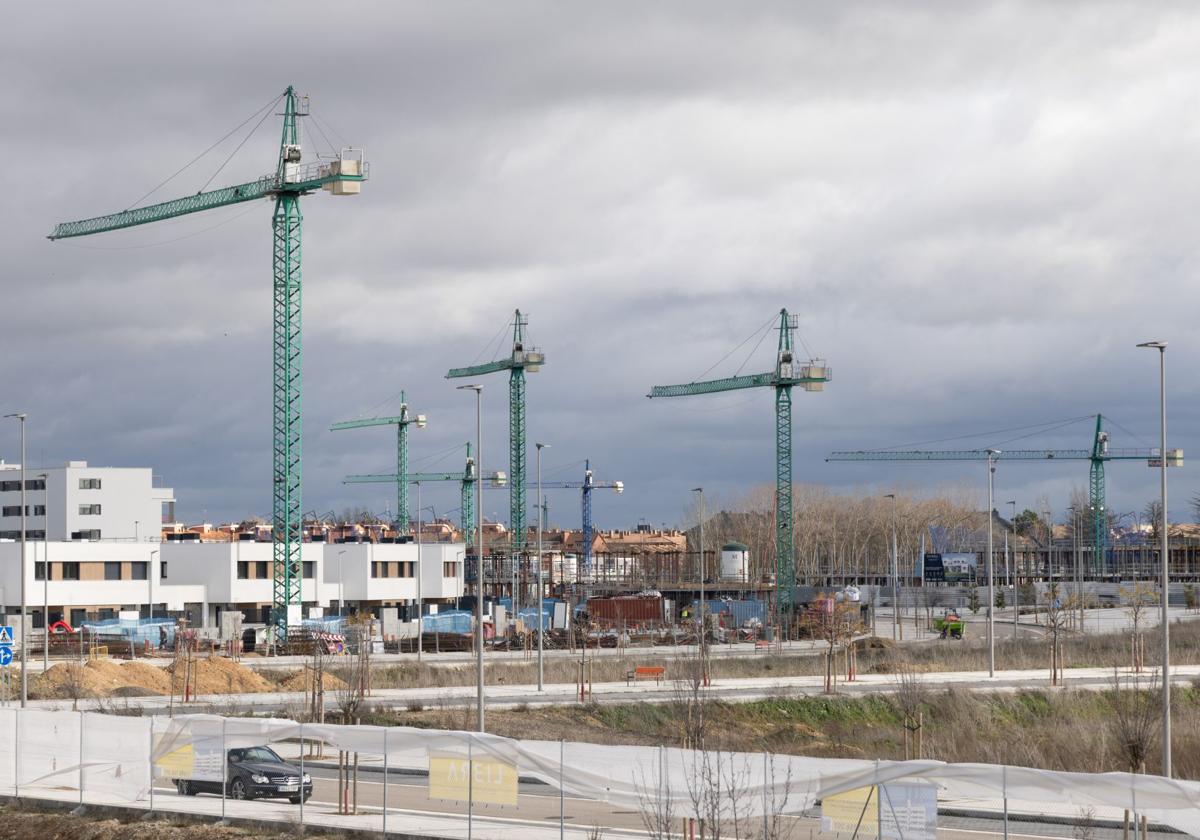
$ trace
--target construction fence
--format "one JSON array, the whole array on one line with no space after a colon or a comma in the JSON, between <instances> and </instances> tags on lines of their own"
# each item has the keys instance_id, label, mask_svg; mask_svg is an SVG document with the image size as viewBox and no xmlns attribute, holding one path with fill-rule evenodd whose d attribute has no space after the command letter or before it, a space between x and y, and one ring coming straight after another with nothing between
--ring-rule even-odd
<instances>
[{"instance_id":1,"label":"construction fence","mask_svg":"<svg viewBox=\"0 0 1200 840\"><path fill-rule=\"evenodd\" d=\"M440 731L401 727L350 726L206 715L131 717L89 712L4 708L0 710L0 795L207 815L213 818L249 818L317 826L450 837L583 838L610 832L651 836L766 838L833 836L919 840L961 832L1008 835L1010 818L1032 823L1087 825L1089 837L1115 836L1128 810L1136 838L1140 816L1155 830L1200 835L1200 783L1125 773L1085 774L996 765L813 758L756 752L728 752L512 739L466 731ZM229 750L268 745L313 782L311 801L237 802L230 785L242 771L225 761Z\"/></svg>"}]
</instances>

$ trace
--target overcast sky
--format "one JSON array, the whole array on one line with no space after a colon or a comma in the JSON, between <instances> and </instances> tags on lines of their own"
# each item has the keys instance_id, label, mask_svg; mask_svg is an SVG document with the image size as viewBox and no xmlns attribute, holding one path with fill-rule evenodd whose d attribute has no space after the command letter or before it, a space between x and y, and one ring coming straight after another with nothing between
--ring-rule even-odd
<instances>
[{"instance_id":1,"label":"overcast sky","mask_svg":"<svg viewBox=\"0 0 1200 840\"><path fill-rule=\"evenodd\" d=\"M311 97L305 156L347 143L365 148L372 176L356 199L319 194L304 200L304 509L389 508L392 488L341 485L343 473L392 469L395 437L387 428L329 433L330 422L394 410L401 389L430 425L412 437L413 468L457 470L474 427L473 399L443 378L446 370L508 353L494 341L519 306L548 362L528 383L528 441L545 440L544 476L577 479L589 457L598 478L624 480L625 495L596 497L598 525L679 524L692 486L705 485L714 505L773 480L773 402L769 389L676 400L646 400L649 386L772 368L776 336L759 332L783 306L798 315L802 341L835 369L823 394L795 393L795 481L884 492L972 481L987 500L983 465L825 464L828 450L895 446L1090 446L1087 420L1052 432L1004 431L1102 412L1114 419L1113 446L1157 445L1157 359L1136 341L1167 340L1170 443L1197 455L1195 195L1200 195L1200 8L1191 3L432 3L34 3L8 12L10 36L0 54L0 142L8 184L0 215L1 411L28 411L29 462L149 466L176 490L181 519L217 521L270 512L271 205L256 202L101 236L48 243L53 223L125 209L292 83ZM220 172L249 125L146 200L162 200L256 177L274 168L280 123L272 115ZM996 499L1063 509L1072 486L1086 486L1087 463L1000 465ZM507 376L493 373L484 383L485 464L507 470ZM1135 462L1109 467L1110 508L1139 511L1157 492L1157 473ZM1185 518L1195 483L1188 468L1172 473L1170 512ZM560 491L550 497L552 523L577 524L578 494ZM439 514L458 506L457 485L423 491ZM19 460L16 424L0 425L0 458ZM490 491L484 513L507 519L507 493Z\"/></svg>"}]
</instances>

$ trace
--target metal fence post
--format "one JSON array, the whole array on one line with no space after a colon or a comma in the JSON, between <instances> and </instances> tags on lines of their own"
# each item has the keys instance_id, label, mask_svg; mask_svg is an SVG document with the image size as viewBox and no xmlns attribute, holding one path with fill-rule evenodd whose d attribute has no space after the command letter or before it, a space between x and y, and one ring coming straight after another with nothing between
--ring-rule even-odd
<instances>
[{"instance_id":1,"label":"metal fence post","mask_svg":"<svg viewBox=\"0 0 1200 840\"><path fill-rule=\"evenodd\" d=\"M560 751L559 798L560 812L559 816L560 830L560 840L563 840L565 833L565 792L564 788L565 760L565 741L560 738Z\"/></svg>"},{"instance_id":2,"label":"metal fence post","mask_svg":"<svg viewBox=\"0 0 1200 840\"><path fill-rule=\"evenodd\" d=\"M222 717L220 758L222 770L221 811L221 822L224 823L226 819L226 802L228 782L227 777L227 771L228 763L226 743L226 720Z\"/></svg>"},{"instance_id":3,"label":"metal fence post","mask_svg":"<svg viewBox=\"0 0 1200 840\"><path fill-rule=\"evenodd\" d=\"M1003 818L1003 834L1004 840L1008 840L1008 833L1009 829L1008 822L1008 807L1007 784L1007 766L1003 764L1002 768Z\"/></svg>"},{"instance_id":4,"label":"metal fence post","mask_svg":"<svg viewBox=\"0 0 1200 840\"><path fill-rule=\"evenodd\" d=\"M473 827L473 738L468 734L468 829L467 838L471 840Z\"/></svg>"},{"instance_id":5,"label":"metal fence post","mask_svg":"<svg viewBox=\"0 0 1200 840\"><path fill-rule=\"evenodd\" d=\"M84 806L84 792L85 786L84 763L84 712L80 710L79 715L80 728L79 743L79 810L81 814Z\"/></svg>"},{"instance_id":6,"label":"metal fence post","mask_svg":"<svg viewBox=\"0 0 1200 840\"><path fill-rule=\"evenodd\" d=\"M19 770L20 766L19 753L20 721L21 709L14 709L14 786L13 790L15 798L19 799Z\"/></svg>"},{"instance_id":7,"label":"metal fence post","mask_svg":"<svg viewBox=\"0 0 1200 840\"><path fill-rule=\"evenodd\" d=\"M768 823L767 787L768 777L768 755L765 750L763 753L762 802L763 814L762 818L763 836L764 840L769 837Z\"/></svg>"},{"instance_id":8,"label":"metal fence post","mask_svg":"<svg viewBox=\"0 0 1200 840\"><path fill-rule=\"evenodd\" d=\"M149 768L149 814L153 815L154 807L155 764L154 759L154 743L153 722L153 718L146 718L148 726L149 742L148 762Z\"/></svg>"},{"instance_id":9,"label":"metal fence post","mask_svg":"<svg viewBox=\"0 0 1200 840\"><path fill-rule=\"evenodd\" d=\"M382 800L382 832L386 837L387 831L387 815L388 805L387 801L388 787L388 729L385 728L383 734L383 777Z\"/></svg>"},{"instance_id":10,"label":"metal fence post","mask_svg":"<svg viewBox=\"0 0 1200 840\"><path fill-rule=\"evenodd\" d=\"M300 830L303 834L304 824L305 792L304 774L305 744L303 732L303 722L299 722L299 729L300 751L300 809L299 813L300 821ZM340 800L341 793L340 789L338 795Z\"/></svg>"}]
</instances>

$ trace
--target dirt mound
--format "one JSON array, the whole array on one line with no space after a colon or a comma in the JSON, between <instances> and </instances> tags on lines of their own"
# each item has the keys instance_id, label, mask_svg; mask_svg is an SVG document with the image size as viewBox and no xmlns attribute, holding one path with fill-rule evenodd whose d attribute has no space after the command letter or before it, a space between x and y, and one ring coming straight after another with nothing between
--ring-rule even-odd
<instances>
[{"instance_id":1,"label":"dirt mound","mask_svg":"<svg viewBox=\"0 0 1200 840\"><path fill-rule=\"evenodd\" d=\"M297 692L309 690L312 682L311 676L304 671L299 671L282 681L279 686L281 691ZM325 692L347 689L347 683L339 677L326 671L322 676L322 686Z\"/></svg>"},{"instance_id":2,"label":"dirt mound","mask_svg":"<svg viewBox=\"0 0 1200 840\"><path fill-rule=\"evenodd\" d=\"M32 696L45 699L92 698L114 696L140 696L163 695L169 692L169 678L163 669L142 663L132 662L121 664L105 658L82 663L66 662L55 664L47 672L32 677L30 692Z\"/></svg>"},{"instance_id":3,"label":"dirt mound","mask_svg":"<svg viewBox=\"0 0 1200 840\"><path fill-rule=\"evenodd\" d=\"M892 650L897 646L895 641L877 636L871 636L856 640L854 644L857 650L861 651L866 650Z\"/></svg>"},{"instance_id":4,"label":"dirt mound","mask_svg":"<svg viewBox=\"0 0 1200 840\"><path fill-rule=\"evenodd\" d=\"M158 667L141 662L131 661L123 663L120 667L121 675L124 679L127 687L144 689L148 694L167 695L170 691L170 675L166 668Z\"/></svg>"},{"instance_id":5,"label":"dirt mound","mask_svg":"<svg viewBox=\"0 0 1200 840\"><path fill-rule=\"evenodd\" d=\"M261 693L275 690L274 686L256 672L226 658L214 657L197 659L193 662L193 676L192 691L196 694L250 693Z\"/></svg>"}]
</instances>

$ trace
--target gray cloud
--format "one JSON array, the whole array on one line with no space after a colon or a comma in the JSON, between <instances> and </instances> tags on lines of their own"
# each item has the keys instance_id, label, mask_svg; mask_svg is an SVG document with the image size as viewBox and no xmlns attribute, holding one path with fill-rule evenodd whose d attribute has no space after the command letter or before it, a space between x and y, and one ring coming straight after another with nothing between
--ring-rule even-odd
<instances>
[{"instance_id":1,"label":"gray cloud","mask_svg":"<svg viewBox=\"0 0 1200 840\"><path fill-rule=\"evenodd\" d=\"M403 388L432 424L413 438L413 459L446 450L474 434L469 400L441 377L449 366L470 363L519 306L550 361L530 382L530 436L552 443L545 466L570 477L589 456L599 474L628 482L625 496L597 500L601 524L675 521L696 483L727 499L772 478L771 394L746 392L693 400L646 401L649 385L694 379L784 306L799 314L804 339L836 368L825 394L796 394L796 479L840 486L984 482L976 466L829 465L826 451L929 440L1104 411L1150 443L1156 435L1154 360L1132 348L1146 338L1170 339L1172 443L1191 449L1197 400L1188 327L1197 299L1190 201L1197 192L1197 71L1191 58L1200 18L1191 4L890 4L698 3L574 5L532 2L497 4L372 3L334 12L327 6L91 4L25 7L14 17L22 33L0 56L1 147L9 164L9 200L0 205L5 330L0 404L30 411L31 459L150 465L177 489L184 516L222 518L269 511L270 205L239 206L107 236L50 244L43 238L54 222L125 207L292 81L308 94L332 142L365 146L374 175L360 198L305 201L305 508L386 505L391 489L340 486L344 472L388 469L392 438L383 430L329 434L328 423L364 412ZM1032 506L1045 493L1061 509L1087 465L1004 466L1000 494ZM249 179L273 167L278 126L272 117L213 184ZM506 468L506 382L496 375L485 381L486 461ZM1109 470L1113 508L1138 509L1156 490L1146 468L1122 464ZM233 146L228 143L155 197L198 190ZM1029 442L1085 447L1087 423ZM1173 477L1173 515L1183 516L1192 485L1185 471ZM578 499L559 493L551 503L555 521L573 523ZM439 511L458 505L455 488L425 488ZM14 429L0 430L0 456L16 459ZM770 368L772 335L745 369ZM731 374L744 359L737 353L712 375ZM484 510L506 511L507 498L495 493ZM1149 445L1117 430L1118 445ZM310 126L305 147L327 145Z\"/></svg>"}]
</instances>

